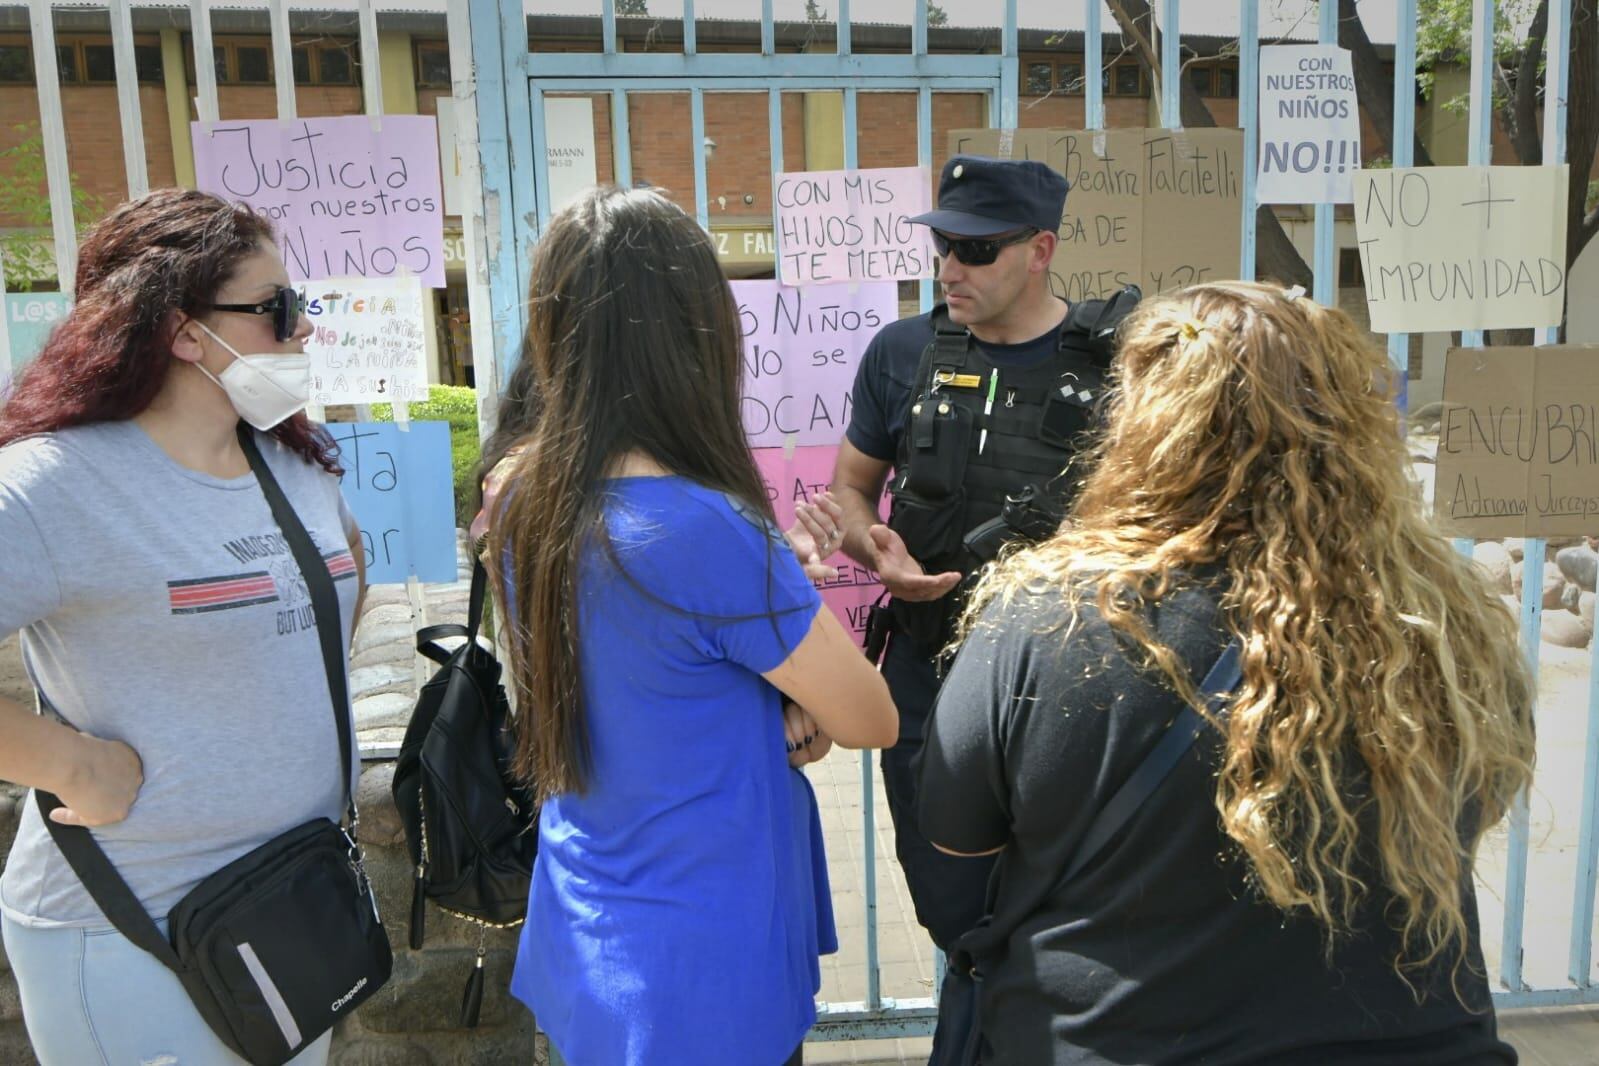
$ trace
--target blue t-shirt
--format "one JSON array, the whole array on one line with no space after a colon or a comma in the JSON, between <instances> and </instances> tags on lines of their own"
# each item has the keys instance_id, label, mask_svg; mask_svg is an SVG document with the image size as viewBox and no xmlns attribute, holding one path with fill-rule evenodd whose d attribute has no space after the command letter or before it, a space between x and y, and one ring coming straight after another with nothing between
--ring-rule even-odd
<instances>
[{"instance_id":1,"label":"blue t-shirt","mask_svg":"<svg viewBox=\"0 0 1599 1066\"><path fill-rule=\"evenodd\" d=\"M584 559L578 582L580 671L593 763L588 790L551 799L541 809L540 844L512 987L572 1066L681 1063L777 1066L792 1053L814 1021L820 955L837 950L819 818L808 780L787 765L779 692L759 675L782 663L808 632L821 600L777 530L724 495L678 477L643 477L607 482L606 524L616 558L597 548Z\"/></svg>"}]
</instances>

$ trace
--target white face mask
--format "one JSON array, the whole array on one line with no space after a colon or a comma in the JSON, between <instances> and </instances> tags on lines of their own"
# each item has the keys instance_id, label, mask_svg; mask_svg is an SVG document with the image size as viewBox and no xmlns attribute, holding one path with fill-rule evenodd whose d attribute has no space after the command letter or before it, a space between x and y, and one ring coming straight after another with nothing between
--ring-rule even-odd
<instances>
[{"instance_id":1,"label":"white face mask","mask_svg":"<svg viewBox=\"0 0 1599 1066\"><path fill-rule=\"evenodd\" d=\"M224 391L240 417L258 430L265 432L304 409L309 402L310 390L309 356L302 354L242 354L198 320L197 325L219 344L234 356L234 360L219 376L213 375L199 364L194 365Z\"/></svg>"}]
</instances>

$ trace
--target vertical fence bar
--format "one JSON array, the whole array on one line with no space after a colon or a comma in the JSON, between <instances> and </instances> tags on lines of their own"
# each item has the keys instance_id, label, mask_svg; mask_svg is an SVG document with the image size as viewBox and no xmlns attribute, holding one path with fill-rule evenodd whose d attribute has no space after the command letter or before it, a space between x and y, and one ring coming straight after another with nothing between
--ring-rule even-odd
<instances>
[{"instance_id":1,"label":"vertical fence bar","mask_svg":"<svg viewBox=\"0 0 1599 1066\"><path fill-rule=\"evenodd\" d=\"M694 0L683 0L683 49L685 55L694 55L697 51L697 26Z\"/></svg>"},{"instance_id":2,"label":"vertical fence bar","mask_svg":"<svg viewBox=\"0 0 1599 1066\"><path fill-rule=\"evenodd\" d=\"M932 94L930 86L924 82L918 87L917 100L917 130L918 164L927 173L932 174L933 156L933 143ZM924 278L919 281L919 310L923 313L929 312L934 304L934 279Z\"/></svg>"},{"instance_id":3,"label":"vertical fence bar","mask_svg":"<svg viewBox=\"0 0 1599 1066\"><path fill-rule=\"evenodd\" d=\"M547 171L548 134L544 92L534 84L529 89L532 152L537 165L542 162L544 169L539 172L542 179ZM542 180L536 183L535 198L539 232L547 227L552 211L551 195L548 182Z\"/></svg>"},{"instance_id":4,"label":"vertical fence bar","mask_svg":"<svg viewBox=\"0 0 1599 1066\"><path fill-rule=\"evenodd\" d=\"M1163 125L1170 129L1182 129L1181 115L1180 0L1162 0L1160 29L1161 41L1161 116ZM1331 3L1322 3L1323 10L1329 7Z\"/></svg>"},{"instance_id":5,"label":"vertical fence bar","mask_svg":"<svg viewBox=\"0 0 1599 1066\"><path fill-rule=\"evenodd\" d=\"M129 198L137 198L147 192L149 187L136 62L134 50L129 0L110 0L110 18L124 159Z\"/></svg>"},{"instance_id":6,"label":"vertical fence bar","mask_svg":"<svg viewBox=\"0 0 1599 1066\"><path fill-rule=\"evenodd\" d=\"M1089 130L1102 130L1105 125L1102 20L1102 0L1084 0L1085 18L1083 72L1085 101L1085 125ZM1245 7L1252 7L1251 0L1243 0Z\"/></svg>"},{"instance_id":7,"label":"vertical fence bar","mask_svg":"<svg viewBox=\"0 0 1599 1066\"><path fill-rule=\"evenodd\" d=\"M705 127L703 90L695 86L691 91L691 119L696 218L703 229L709 230L706 162Z\"/></svg>"},{"instance_id":8,"label":"vertical fence bar","mask_svg":"<svg viewBox=\"0 0 1599 1066\"><path fill-rule=\"evenodd\" d=\"M913 9L911 48L912 56L925 56L927 52L927 0L914 0Z\"/></svg>"},{"instance_id":9,"label":"vertical fence bar","mask_svg":"<svg viewBox=\"0 0 1599 1066\"><path fill-rule=\"evenodd\" d=\"M770 56L775 54L775 35L773 9L773 0L762 0L761 31L761 55Z\"/></svg>"},{"instance_id":10,"label":"vertical fence bar","mask_svg":"<svg viewBox=\"0 0 1599 1066\"><path fill-rule=\"evenodd\" d=\"M77 260L76 229L71 196L71 181L66 146L52 8L49 0L30 0L31 39L34 53L35 78L39 104L41 137L43 141L55 260L60 291L70 296L74 290Z\"/></svg>"},{"instance_id":11,"label":"vertical fence bar","mask_svg":"<svg viewBox=\"0 0 1599 1066\"><path fill-rule=\"evenodd\" d=\"M376 13L371 0L358 0L359 45L362 62L363 95L366 114L370 116L381 116L384 111L383 105L381 71Z\"/></svg>"},{"instance_id":12,"label":"vertical fence bar","mask_svg":"<svg viewBox=\"0 0 1599 1066\"><path fill-rule=\"evenodd\" d=\"M837 18L837 54L843 56L852 54L852 26L850 12L850 0L837 0L838 5Z\"/></svg>"},{"instance_id":13,"label":"vertical fence bar","mask_svg":"<svg viewBox=\"0 0 1599 1066\"><path fill-rule=\"evenodd\" d=\"M1256 244L1258 217L1256 174L1257 169L1259 78L1259 15L1255 0L1240 0L1239 95L1239 121L1244 133L1243 160L1243 176L1240 259L1240 279L1254 281L1256 273Z\"/></svg>"},{"instance_id":14,"label":"vertical fence bar","mask_svg":"<svg viewBox=\"0 0 1599 1066\"><path fill-rule=\"evenodd\" d=\"M631 163L630 123L629 108L626 90L618 84L611 92L613 154L616 185L625 188L631 187L633 183Z\"/></svg>"},{"instance_id":15,"label":"vertical fence bar","mask_svg":"<svg viewBox=\"0 0 1599 1066\"><path fill-rule=\"evenodd\" d=\"M611 55L616 54L616 21L615 0L602 0L601 16L602 20L602 46L604 54Z\"/></svg>"},{"instance_id":16,"label":"vertical fence bar","mask_svg":"<svg viewBox=\"0 0 1599 1066\"><path fill-rule=\"evenodd\" d=\"M1336 247L1334 204L1322 202L1314 205L1314 244L1313 295L1317 302L1329 307L1337 305L1337 279L1334 267ZM1330 0L1319 4L1319 27L1318 40L1322 45L1337 44L1338 4Z\"/></svg>"},{"instance_id":17,"label":"vertical fence bar","mask_svg":"<svg viewBox=\"0 0 1599 1066\"><path fill-rule=\"evenodd\" d=\"M296 89L292 61L292 41L288 13L287 0L270 0L269 11L269 22L278 118L282 120L293 120L297 115Z\"/></svg>"},{"instance_id":18,"label":"vertical fence bar","mask_svg":"<svg viewBox=\"0 0 1599 1066\"><path fill-rule=\"evenodd\" d=\"M1411 167L1414 162L1415 91L1418 11L1416 0L1398 0L1396 7L1397 26L1396 31L1391 162L1395 168ZM1391 364L1398 373L1401 413L1408 407L1409 333L1388 334L1387 347Z\"/></svg>"},{"instance_id":19,"label":"vertical fence bar","mask_svg":"<svg viewBox=\"0 0 1599 1066\"><path fill-rule=\"evenodd\" d=\"M196 79L196 109L199 120L203 122L215 122L219 120L218 100L214 52L209 8L205 0L190 0L190 27Z\"/></svg>"},{"instance_id":20,"label":"vertical fence bar","mask_svg":"<svg viewBox=\"0 0 1599 1066\"><path fill-rule=\"evenodd\" d=\"M1019 51L1017 21L1017 0L1005 0L1005 22L1002 34L1002 54L1004 61L1001 68L998 127L1012 129L1018 125L1019 75Z\"/></svg>"},{"instance_id":21,"label":"vertical fence bar","mask_svg":"<svg viewBox=\"0 0 1599 1066\"><path fill-rule=\"evenodd\" d=\"M495 359L500 383L507 382L516 362L524 322L515 226L512 161L507 114L507 86L503 35L504 29L496 0L470 0L469 10L458 18L468 29L472 46L472 64L477 136L472 150L480 157L479 178L482 197L486 265L483 277L491 292L492 343L481 351L481 357ZM480 357L474 341L474 362Z\"/></svg>"}]
</instances>

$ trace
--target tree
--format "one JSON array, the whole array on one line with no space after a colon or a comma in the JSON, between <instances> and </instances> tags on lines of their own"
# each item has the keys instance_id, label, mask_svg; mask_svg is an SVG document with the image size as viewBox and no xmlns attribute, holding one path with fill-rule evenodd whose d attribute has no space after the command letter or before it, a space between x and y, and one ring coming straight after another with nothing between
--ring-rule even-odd
<instances>
[{"instance_id":1,"label":"tree","mask_svg":"<svg viewBox=\"0 0 1599 1066\"><path fill-rule=\"evenodd\" d=\"M619 16L649 16L647 5L648 0L616 0L615 13Z\"/></svg>"},{"instance_id":2,"label":"tree","mask_svg":"<svg viewBox=\"0 0 1599 1066\"><path fill-rule=\"evenodd\" d=\"M24 123L12 128L23 137L15 146L0 152L0 170L6 175L0 182L0 216L10 216L19 226L18 231L0 235L0 254L4 260L5 289L12 292L31 291L37 283L54 281L56 277L50 237L44 234L52 223L42 134L35 124ZM104 212L102 199L83 191L73 174L71 181L71 200L75 222L80 233Z\"/></svg>"},{"instance_id":3,"label":"tree","mask_svg":"<svg viewBox=\"0 0 1599 1066\"><path fill-rule=\"evenodd\" d=\"M805 8L806 20L810 22L823 22L828 21L829 17L827 10L819 6L816 0L806 0Z\"/></svg>"},{"instance_id":4,"label":"tree","mask_svg":"<svg viewBox=\"0 0 1599 1066\"><path fill-rule=\"evenodd\" d=\"M932 27L942 27L948 24L948 15L941 6L935 3L929 2L927 6L927 26Z\"/></svg>"}]
</instances>

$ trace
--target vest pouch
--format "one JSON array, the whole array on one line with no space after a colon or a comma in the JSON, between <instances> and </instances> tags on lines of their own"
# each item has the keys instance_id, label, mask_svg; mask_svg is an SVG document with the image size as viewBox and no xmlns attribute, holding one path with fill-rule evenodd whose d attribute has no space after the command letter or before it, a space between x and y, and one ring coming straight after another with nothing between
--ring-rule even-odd
<instances>
[{"instance_id":1,"label":"vest pouch","mask_svg":"<svg viewBox=\"0 0 1599 1066\"><path fill-rule=\"evenodd\" d=\"M889 525L903 540L910 555L930 571L943 568L936 563L960 551L964 534L963 521L966 510L966 499L963 490L946 497L929 500L903 489L894 494L891 506Z\"/></svg>"},{"instance_id":2,"label":"vest pouch","mask_svg":"<svg viewBox=\"0 0 1599 1066\"><path fill-rule=\"evenodd\" d=\"M973 412L951 399L934 393L914 403L905 431L910 440L908 466L899 479L902 488L913 495L932 501L960 492L972 441Z\"/></svg>"},{"instance_id":3,"label":"vest pouch","mask_svg":"<svg viewBox=\"0 0 1599 1066\"><path fill-rule=\"evenodd\" d=\"M1046 396L1040 416L1037 438L1049 444L1069 449L1079 443L1079 438L1096 423L1094 399L1082 399L1081 390L1073 393L1074 383L1069 383Z\"/></svg>"}]
</instances>

